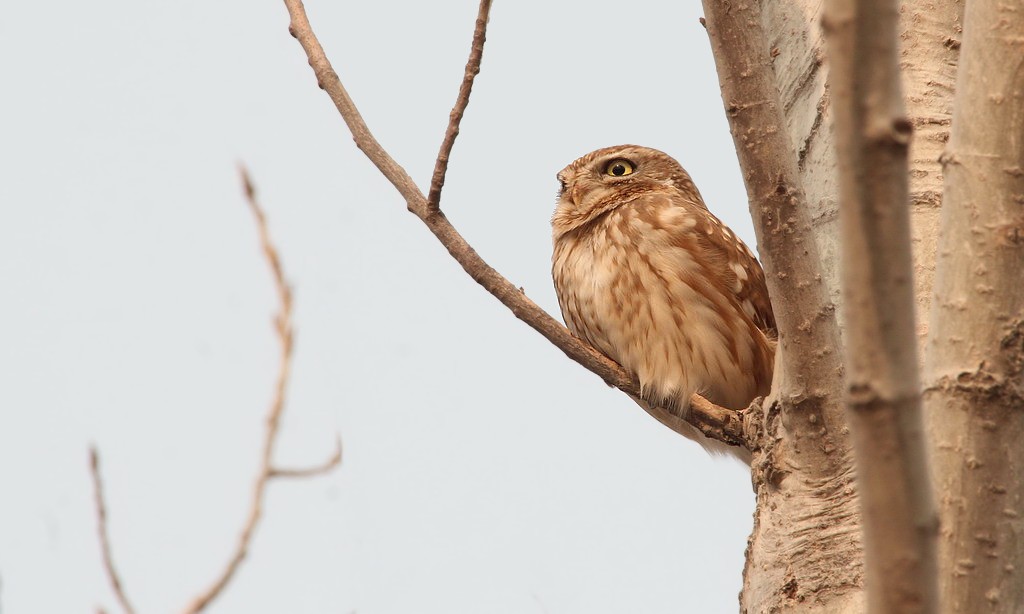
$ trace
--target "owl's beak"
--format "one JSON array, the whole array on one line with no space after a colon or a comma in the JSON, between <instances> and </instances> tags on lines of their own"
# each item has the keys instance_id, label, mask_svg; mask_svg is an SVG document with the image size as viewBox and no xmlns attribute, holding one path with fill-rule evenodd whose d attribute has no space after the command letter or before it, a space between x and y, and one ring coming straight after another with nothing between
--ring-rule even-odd
<instances>
[{"instance_id":1,"label":"owl's beak","mask_svg":"<svg viewBox=\"0 0 1024 614\"><path fill-rule=\"evenodd\" d=\"M561 185L560 196L564 198L567 196L572 201L574 205L578 205L578 202L576 186L573 180L574 177L569 173L564 170L556 175Z\"/></svg>"}]
</instances>

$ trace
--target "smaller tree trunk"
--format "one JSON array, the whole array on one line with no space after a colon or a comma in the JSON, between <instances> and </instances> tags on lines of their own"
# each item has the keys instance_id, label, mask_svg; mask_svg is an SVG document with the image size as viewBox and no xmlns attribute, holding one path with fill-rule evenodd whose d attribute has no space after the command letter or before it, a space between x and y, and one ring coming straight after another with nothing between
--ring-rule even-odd
<instances>
[{"instance_id":1,"label":"smaller tree trunk","mask_svg":"<svg viewBox=\"0 0 1024 614\"><path fill-rule=\"evenodd\" d=\"M934 538L938 522L931 495L921 417L908 201L908 152L912 126L904 114L897 57L897 0L829 0L823 24L827 35L840 180L841 282L845 308L846 404L854 445L865 547L865 566L869 613L937 612L937 598Z\"/></svg>"},{"instance_id":2,"label":"smaller tree trunk","mask_svg":"<svg viewBox=\"0 0 1024 614\"><path fill-rule=\"evenodd\" d=\"M738 3L704 0L705 15L727 114L744 177L754 225L779 328L780 343L772 394L763 404L762 414L751 417L758 435L754 444L753 479L757 496L755 524L748 546L741 603L742 612L840 613L862 611L860 532L848 439L840 396L842 368L835 311L828 289L829 277L822 267L812 210L808 207L798 157L786 123L759 2Z\"/></svg>"},{"instance_id":3,"label":"smaller tree trunk","mask_svg":"<svg viewBox=\"0 0 1024 614\"><path fill-rule=\"evenodd\" d=\"M944 160L945 185L929 341L925 372L925 399L934 448L933 464L940 507L940 591L946 612L1024 612L1024 282L1024 70L1024 11L1010 3L975 0L967 3L951 138Z\"/></svg>"}]
</instances>

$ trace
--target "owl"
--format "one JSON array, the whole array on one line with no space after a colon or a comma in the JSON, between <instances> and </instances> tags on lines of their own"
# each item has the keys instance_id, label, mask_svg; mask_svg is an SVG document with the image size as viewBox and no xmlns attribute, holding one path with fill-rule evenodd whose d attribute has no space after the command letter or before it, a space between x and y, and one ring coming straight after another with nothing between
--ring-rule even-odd
<instances>
[{"instance_id":1,"label":"owl","mask_svg":"<svg viewBox=\"0 0 1024 614\"><path fill-rule=\"evenodd\" d=\"M749 248L708 210L688 173L671 156L651 148L625 145L600 149L580 158L556 174L561 186L553 219L553 277L563 319L570 330L626 369L639 383L641 395L635 400L665 424L714 452L727 452L748 460L747 452L707 438L685 421L692 394L697 393L719 406L742 410L757 396L767 395L771 384L776 341L775 322L762 268Z\"/></svg>"}]
</instances>

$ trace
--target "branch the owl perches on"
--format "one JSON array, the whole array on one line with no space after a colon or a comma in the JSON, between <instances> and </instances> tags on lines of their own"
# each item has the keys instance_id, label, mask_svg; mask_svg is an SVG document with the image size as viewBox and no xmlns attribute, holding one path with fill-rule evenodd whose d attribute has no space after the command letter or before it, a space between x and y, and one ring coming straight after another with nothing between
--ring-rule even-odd
<instances>
[{"instance_id":1,"label":"branch the owl perches on","mask_svg":"<svg viewBox=\"0 0 1024 614\"><path fill-rule=\"evenodd\" d=\"M512 311L515 316L537 331L573 360L599 376L607 383L634 397L640 397L640 384L620 366L577 337L526 296L523 292L484 261L448 220L440 208L440 198L448 161L482 56L491 0L481 0L470 54L463 79L436 162L428 199L407 173L387 152L373 136L344 87L312 30L301 0L285 0L291 21L288 31L301 43L320 88L329 95L349 129L357 146L394 186L406 201L408 209L422 220L453 257L474 280ZM717 406L695 394L685 417L655 408L670 420L655 416L672 429L672 420L684 420L710 438L735 446L751 448L744 426L745 411L737 411Z\"/></svg>"}]
</instances>

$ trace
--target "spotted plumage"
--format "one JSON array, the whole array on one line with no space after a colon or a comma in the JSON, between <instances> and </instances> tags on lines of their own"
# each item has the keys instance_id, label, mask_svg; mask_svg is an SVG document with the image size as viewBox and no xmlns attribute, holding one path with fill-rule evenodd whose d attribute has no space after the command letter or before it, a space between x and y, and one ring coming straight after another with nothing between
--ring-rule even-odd
<instances>
[{"instance_id":1,"label":"spotted plumage","mask_svg":"<svg viewBox=\"0 0 1024 614\"><path fill-rule=\"evenodd\" d=\"M762 270L753 254L734 233L709 212L687 172L672 158L655 149L629 145L602 149L583 156L557 174L562 186L553 220L553 276L563 317L570 329L635 375L642 388L641 404L668 425L712 450L724 449L681 420L689 409L689 398L694 392L721 406L739 410L770 389L775 345L775 324Z\"/></svg>"}]
</instances>

